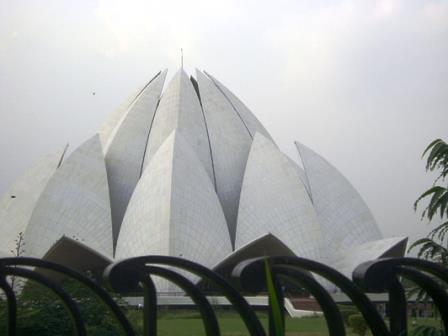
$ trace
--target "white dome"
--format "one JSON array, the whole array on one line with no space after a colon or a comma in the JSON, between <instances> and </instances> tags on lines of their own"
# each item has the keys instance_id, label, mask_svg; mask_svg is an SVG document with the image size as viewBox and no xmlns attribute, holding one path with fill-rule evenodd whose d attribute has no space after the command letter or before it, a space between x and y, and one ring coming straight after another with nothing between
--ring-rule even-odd
<instances>
[{"instance_id":1,"label":"white dome","mask_svg":"<svg viewBox=\"0 0 448 336\"><path fill-rule=\"evenodd\" d=\"M349 272L352 265L351 250L362 251L357 259L375 258L392 249L403 252L404 239L383 239L375 221L366 204L346 178L324 159L305 146L297 143L304 170L282 152L266 130L248 108L226 87L208 73L197 71L197 80L180 69L163 91L167 71L162 71L114 112L96 135L78 148L64 161L60 155L47 157L14 184L0 201L0 250L4 254L12 249L19 233L24 233L25 245L24 254L46 258L51 250L62 261L64 246L85 250L87 254L97 253L102 261L151 254L179 256L213 267L247 254L244 250L250 248L250 256L279 250L327 263L344 265L344 272ZM270 249L265 246L272 240L282 248ZM76 244L60 243L72 239Z\"/></svg>"}]
</instances>

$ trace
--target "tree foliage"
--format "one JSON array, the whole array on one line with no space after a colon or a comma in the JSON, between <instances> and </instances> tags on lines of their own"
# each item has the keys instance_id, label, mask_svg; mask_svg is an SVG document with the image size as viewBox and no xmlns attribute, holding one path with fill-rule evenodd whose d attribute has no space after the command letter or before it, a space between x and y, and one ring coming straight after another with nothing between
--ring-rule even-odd
<instances>
[{"instance_id":1,"label":"tree foliage","mask_svg":"<svg viewBox=\"0 0 448 336\"><path fill-rule=\"evenodd\" d=\"M448 251L447 247L448 239L448 187L446 178L448 175L448 144L440 139L436 139L427 147L423 153L422 158L427 155L426 167L426 171L437 171L438 175L435 180L432 186L418 197L414 204L414 209L417 210L418 206L424 199L429 200L422 212L421 219L427 219L430 221L436 218L440 219L442 223L437 225L426 237L417 240L409 247L409 251L414 249L418 249L418 257L430 260L441 264L448 265ZM434 336L445 335L443 329L431 326L417 326L412 333L415 336ZM415 296L416 301L428 301L427 293L418 287L410 287L407 293L408 297Z\"/></svg>"},{"instance_id":2,"label":"tree foliage","mask_svg":"<svg viewBox=\"0 0 448 336\"><path fill-rule=\"evenodd\" d=\"M348 325L348 321L350 316L353 315L358 314L359 312L354 306L350 305L339 305L338 308L341 314L341 316L345 324Z\"/></svg>"},{"instance_id":3,"label":"tree foliage","mask_svg":"<svg viewBox=\"0 0 448 336\"><path fill-rule=\"evenodd\" d=\"M418 325L420 326L416 326L413 330L413 336L444 336L446 335L443 329L432 326Z\"/></svg>"},{"instance_id":4,"label":"tree foliage","mask_svg":"<svg viewBox=\"0 0 448 336\"><path fill-rule=\"evenodd\" d=\"M352 330L354 334L361 336L365 336L367 332L368 328L368 327L367 323L363 317L359 312L358 314L354 314L349 316L348 319L348 324Z\"/></svg>"},{"instance_id":5,"label":"tree foliage","mask_svg":"<svg viewBox=\"0 0 448 336\"><path fill-rule=\"evenodd\" d=\"M448 251L447 247L448 229L448 186L447 182L448 170L448 144L440 139L436 139L427 147L423 153L422 158L427 156L426 167L426 171L437 171L438 175L435 180L432 186L418 197L414 204L415 211L422 200L429 200L426 206L422 212L422 219L426 218L430 221L437 217L443 222L433 229L427 236L416 241L410 246L409 251L418 248L418 257L428 259L443 264L448 265Z\"/></svg>"},{"instance_id":6,"label":"tree foliage","mask_svg":"<svg viewBox=\"0 0 448 336\"><path fill-rule=\"evenodd\" d=\"M24 287L18 298L18 316L17 335L21 336L30 335L36 336L51 335L57 336L72 335L74 331L70 315L62 301L49 289L39 284L29 280ZM107 307L97 296L86 287L74 280L68 279L64 279L60 284L78 304L81 312L82 318L86 325L87 334L96 336L117 335L122 334L117 323ZM6 312L6 303L0 299L0 334L3 335L6 330L7 313Z\"/></svg>"}]
</instances>

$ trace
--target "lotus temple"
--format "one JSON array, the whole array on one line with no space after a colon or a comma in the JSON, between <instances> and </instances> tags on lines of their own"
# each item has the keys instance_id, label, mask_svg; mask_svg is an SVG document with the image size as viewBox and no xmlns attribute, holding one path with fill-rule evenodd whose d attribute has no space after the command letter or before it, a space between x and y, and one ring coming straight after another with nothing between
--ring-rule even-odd
<instances>
[{"instance_id":1,"label":"lotus temple","mask_svg":"<svg viewBox=\"0 0 448 336\"><path fill-rule=\"evenodd\" d=\"M267 255L295 255L328 264L349 276L355 266L364 261L384 257L403 256L408 240L404 237L384 238L365 202L350 183L336 168L307 146L296 141L297 157L293 159L284 154L264 127L240 99L209 73L198 70L195 77L180 69L166 85L167 70L160 72L113 112L96 134L68 154L66 148L42 158L11 186L0 201L0 256L17 255L17 239L22 236L19 254L51 260L81 271L100 272L113 261L141 255L167 255L185 258L227 275L239 261L252 257ZM168 292L174 290L169 284L161 282L158 286Z\"/></svg>"}]
</instances>

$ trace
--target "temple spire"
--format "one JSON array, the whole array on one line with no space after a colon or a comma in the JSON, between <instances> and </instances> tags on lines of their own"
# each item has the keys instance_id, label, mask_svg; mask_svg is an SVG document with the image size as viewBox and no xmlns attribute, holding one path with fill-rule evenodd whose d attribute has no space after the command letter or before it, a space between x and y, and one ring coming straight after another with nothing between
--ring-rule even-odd
<instances>
[{"instance_id":1,"label":"temple spire","mask_svg":"<svg viewBox=\"0 0 448 336\"><path fill-rule=\"evenodd\" d=\"M183 50L181 47L181 67L183 70Z\"/></svg>"}]
</instances>

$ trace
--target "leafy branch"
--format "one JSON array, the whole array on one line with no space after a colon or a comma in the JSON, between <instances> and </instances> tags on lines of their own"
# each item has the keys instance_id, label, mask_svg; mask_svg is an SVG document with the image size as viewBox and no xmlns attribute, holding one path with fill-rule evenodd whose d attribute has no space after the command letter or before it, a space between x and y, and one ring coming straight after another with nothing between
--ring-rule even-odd
<instances>
[{"instance_id":1,"label":"leafy branch","mask_svg":"<svg viewBox=\"0 0 448 336\"><path fill-rule=\"evenodd\" d=\"M420 202L424 199L429 199L428 204L422 212L422 219L426 217L430 221L437 215L442 219L448 217L448 186L446 183L446 178L448 175L448 144L440 139L436 139L423 151L422 158L427 155L426 170L431 171L439 170L439 174L430 188L420 195L413 205L416 211ZM448 251L446 241L448 230L448 221L445 221L432 230L426 237L416 241L409 247L408 252L419 247L418 257L427 259L444 264L448 264Z\"/></svg>"},{"instance_id":2,"label":"leafy branch","mask_svg":"<svg viewBox=\"0 0 448 336\"><path fill-rule=\"evenodd\" d=\"M272 313L273 326L276 336L284 336L285 332L284 327L282 315L283 314L282 309L279 298L277 294L276 286L275 286L268 260L265 258L265 270L266 284L270 303L271 315Z\"/></svg>"},{"instance_id":3,"label":"leafy branch","mask_svg":"<svg viewBox=\"0 0 448 336\"><path fill-rule=\"evenodd\" d=\"M420 195L414 204L414 210L416 210L420 202L424 199L429 199L429 202L422 212L421 219L426 218L430 221L435 217L448 218L448 186L445 179L448 175L448 144L440 139L436 139L423 151L422 158L427 155L426 171L440 171L431 188L430 188ZM430 260L444 265L448 265L448 252L447 245L448 221L444 221L443 223L438 225L424 238L419 239L409 246L408 252L418 248L418 257ZM412 333L415 336L438 336L445 335L445 332L440 328L425 326L417 326ZM407 292L408 297L415 296L417 302L424 302L428 300L428 294L419 287L410 287Z\"/></svg>"},{"instance_id":4,"label":"leafy branch","mask_svg":"<svg viewBox=\"0 0 448 336\"><path fill-rule=\"evenodd\" d=\"M10 250L10 251L14 257L20 257L24 255L25 251L25 245L24 236L23 232L20 232L15 240L14 239L15 245L14 249ZM10 279L11 287L13 290L17 289L16 286L20 290L22 286L22 282L17 280L15 276L11 276Z\"/></svg>"}]
</instances>

